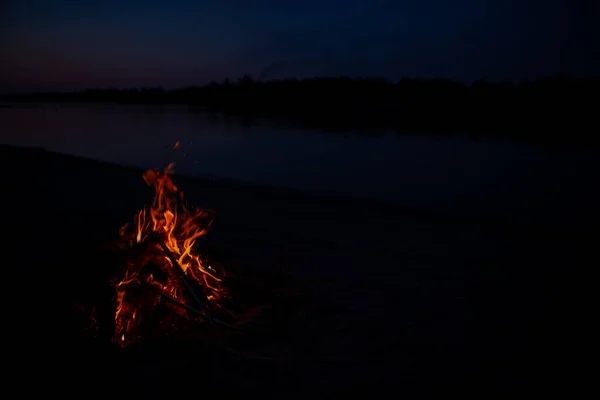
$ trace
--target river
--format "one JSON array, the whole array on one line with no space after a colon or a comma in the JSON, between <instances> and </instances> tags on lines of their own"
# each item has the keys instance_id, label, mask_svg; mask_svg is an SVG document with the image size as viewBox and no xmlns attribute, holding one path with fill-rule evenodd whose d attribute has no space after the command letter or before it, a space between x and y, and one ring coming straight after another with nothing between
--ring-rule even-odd
<instances>
[{"instance_id":1,"label":"river","mask_svg":"<svg viewBox=\"0 0 600 400\"><path fill-rule=\"evenodd\" d=\"M353 132L328 132L296 128L264 120L249 124L234 118L181 107L150 107L126 105L39 104L16 104L0 109L0 143L23 146L41 146L51 151L146 168L161 168L174 160L177 172L205 177L226 178L335 196L363 198L420 210L454 214L508 215L519 212L538 212L553 217L567 209L595 207L599 199L596 176L600 168L596 151L545 149L501 139L474 139L466 135L403 135L391 132L374 135L363 135Z\"/></svg>"}]
</instances>

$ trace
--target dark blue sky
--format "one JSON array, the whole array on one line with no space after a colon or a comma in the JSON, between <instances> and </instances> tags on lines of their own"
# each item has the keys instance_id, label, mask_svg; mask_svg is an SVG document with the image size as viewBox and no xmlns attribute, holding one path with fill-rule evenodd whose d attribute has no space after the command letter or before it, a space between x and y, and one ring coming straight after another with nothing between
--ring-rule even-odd
<instances>
[{"instance_id":1,"label":"dark blue sky","mask_svg":"<svg viewBox=\"0 0 600 400\"><path fill-rule=\"evenodd\" d=\"M600 70L599 30L592 1L570 0L452 0L387 1L381 0L336 1L332 0L188 0L125 1L103 0L11 0L2 2L0 87L4 90L73 89L94 86L139 86L158 85L173 87L204 83L229 77L236 78L246 73L266 79L287 77L355 75L382 76L395 80L403 76L431 78L442 77L470 81L477 78L522 80L562 72L575 76L597 75Z\"/></svg>"}]
</instances>

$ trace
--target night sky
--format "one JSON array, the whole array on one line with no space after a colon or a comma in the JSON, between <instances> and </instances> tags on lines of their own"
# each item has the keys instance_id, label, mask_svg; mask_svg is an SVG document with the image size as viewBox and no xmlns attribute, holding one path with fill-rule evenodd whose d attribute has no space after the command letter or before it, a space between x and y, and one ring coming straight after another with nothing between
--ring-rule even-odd
<instances>
[{"instance_id":1,"label":"night sky","mask_svg":"<svg viewBox=\"0 0 600 400\"><path fill-rule=\"evenodd\" d=\"M565 0L430 0L406 1L361 0L344 2L331 0L213 0L199 1L183 0L129 1L99 0L11 0L2 2L0 26L0 91L65 90L95 87L163 86L167 88L203 84L228 77L235 79L246 73L264 79L317 76L382 76L394 80L404 76L429 78L440 77L469 81L479 78L516 81L561 73L574 76L598 75L600 70L599 27L594 21L598 13L593 1Z\"/></svg>"}]
</instances>

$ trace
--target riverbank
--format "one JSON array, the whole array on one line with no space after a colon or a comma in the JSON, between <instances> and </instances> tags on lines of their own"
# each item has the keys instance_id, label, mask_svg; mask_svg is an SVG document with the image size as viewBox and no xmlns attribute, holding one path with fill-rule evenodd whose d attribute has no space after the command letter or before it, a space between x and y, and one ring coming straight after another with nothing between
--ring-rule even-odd
<instances>
[{"instance_id":1,"label":"riverbank","mask_svg":"<svg viewBox=\"0 0 600 400\"><path fill-rule=\"evenodd\" d=\"M95 256L153 195L141 178L141 170L33 149L0 146L4 238L3 243L6 267L5 288L11 298L8 316L20 357L12 363L20 371L42 376L63 391L81 384L136 388L139 393L218 392L220 387L265 393L294 394L300 391L316 393L347 392L361 385L372 390L387 390L400 384L407 390L442 390L471 382L494 382L507 390L523 382L523 371L552 357L538 352L556 337L554 331L537 337L550 313L558 319L551 295L583 265L585 254L580 252L594 238L581 220L562 225L440 218L348 200L323 198L229 181L206 181L182 177L176 179L191 204L212 208L217 212L214 227L203 244L217 258L253 267L275 268L283 262L292 276L335 282L328 297L344 310L345 329L333 336L325 333L313 345L295 337L306 347L307 359L272 366L225 358L221 353L197 354L175 359L159 354L154 364L133 362L125 374L117 359L74 342L72 298L85 295L103 273Z\"/></svg>"}]
</instances>

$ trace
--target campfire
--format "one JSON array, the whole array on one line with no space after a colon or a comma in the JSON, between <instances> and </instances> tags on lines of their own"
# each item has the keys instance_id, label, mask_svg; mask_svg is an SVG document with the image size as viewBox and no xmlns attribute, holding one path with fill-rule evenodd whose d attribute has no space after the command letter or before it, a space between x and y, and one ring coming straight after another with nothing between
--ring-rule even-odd
<instances>
[{"instance_id":1,"label":"campfire","mask_svg":"<svg viewBox=\"0 0 600 400\"><path fill-rule=\"evenodd\" d=\"M153 201L133 216L133 221L121 228L116 241L110 240L100 258L99 265L108 265L110 284L105 286L107 291L84 293L75 302L81 317L79 331L93 343L101 344L106 339L121 348L150 349L182 343L189 349L221 349L235 356L264 361L282 360L289 356L288 335L308 335L307 331L318 331L324 317L324 301L329 295L329 289L319 290L317 285L305 286L295 277L287 272L284 264L280 262L272 267L247 264L243 257L232 257L230 249L220 251L202 246L201 240L210 230L215 216L211 210L187 207L182 192L175 183L173 177L174 163L163 170L149 170L143 173L143 180L155 190Z\"/></svg>"},{"instance_id":2,"label":"campfire","mask_svg":"<svg viewBox=\"0 0 600 400\"><path fill-rule=\"evenodd\" d=\"M133 223L127 224L120 229L120 247L128 252L127 260L116 284L116 300L114 342L123 347L138 341L151 326L153 331L164 335L181 330L182 326L217 323L226 324L215 316L226 311L224 304L230 297L225 281L233 276L225 272L219 265L206 261L198 251L197 241L207 234L213 221L213 213L209 210L187 208L184 202L183 194L174 183L172 178L173 162L164 171L148 170L143 175L144 180L156 190L152 204L141 210L135 217Z\"/></svg>"}]
</instances>

